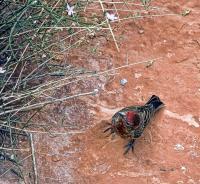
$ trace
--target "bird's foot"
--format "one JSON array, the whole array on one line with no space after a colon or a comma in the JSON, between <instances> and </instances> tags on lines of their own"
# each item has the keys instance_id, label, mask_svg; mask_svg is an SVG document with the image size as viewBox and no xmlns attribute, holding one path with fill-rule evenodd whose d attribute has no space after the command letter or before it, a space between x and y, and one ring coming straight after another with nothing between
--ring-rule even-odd
<instances>
[{"instance_id":1,"label":"bird's foot","mask_svg":"<svg viewBox=\"0 0 200 184\"><path fill-rule=\"evenodd\" d=\"M128 143L128 144L124 146L125 150L124 155L126 155L129 151L131 148L133 153L135 143L135 139L131 139Z\"/></svg>"}]
</instances>

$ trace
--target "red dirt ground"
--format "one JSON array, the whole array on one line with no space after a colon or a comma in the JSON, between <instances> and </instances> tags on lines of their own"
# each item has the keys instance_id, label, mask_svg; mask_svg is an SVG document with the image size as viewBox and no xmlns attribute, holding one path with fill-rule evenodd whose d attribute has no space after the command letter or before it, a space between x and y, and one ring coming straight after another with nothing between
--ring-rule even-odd
<instances>
[{"instance_id":1,"label":"red dirt ground","mask_svg":"<svg viewBox=\"0 0 200 184\"><path fill-rule=\"evenodd\" d=\"M137 20L111 24L115 27L115 34L120 47L120 52L117 51L110 36L107 41L104 37L97 37L90 41L90 44L83 46L82 50L72 52L69 56L70 61L77 66L81 65L89 69L99 71L137 62L158 58L150 67L147 63L126 67L115 71L115 75L109 76L101 76L97 79L91 79L82 84L77 84L86 90L99 88L99 95L84 98L49 108L45 117L41 121L60 126L61 130L69 131L73 134L54 137L39 134L35 135L39 183L52 184L57 183L90 184L152 184L200 184L200 59L200 4L199 0L188 1L184 0L180 1L162 0L154 3L155 5L165 7L172 13L179 13L186 9L191 9L190 15L184 16L176 15ZM121 108L135 104L143 104L153 94L158 95L167 106L159 112L155 118L147 128L144 134L136 143L134 153L128 153L125 157L123 153L123 146L128 142L118 137L106 137L103 131L106 127L106 122L110 121L113 114ZM124 78L129 81L125 86L120 86L120 80ZM97 46L96 54L91 53L90 48ZM64 128L59 124L63 119Z\"/></svg>"}]
</instances>

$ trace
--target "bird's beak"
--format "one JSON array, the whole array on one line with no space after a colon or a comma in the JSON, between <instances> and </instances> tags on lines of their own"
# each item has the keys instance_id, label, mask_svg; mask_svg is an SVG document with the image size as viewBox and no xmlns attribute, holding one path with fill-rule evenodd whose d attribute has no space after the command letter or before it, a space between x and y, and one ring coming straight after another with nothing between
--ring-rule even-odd
<instances>
[{"instance_id":1,"label":"bird's beak","mask_svg":"<svg viewBox=\"0 0 200 184\"><path fill-rule=\"evenodd\" d=\"M119 113L123 118L126 114L124 112L119 112Z\"/></svg>"}]
</instances>

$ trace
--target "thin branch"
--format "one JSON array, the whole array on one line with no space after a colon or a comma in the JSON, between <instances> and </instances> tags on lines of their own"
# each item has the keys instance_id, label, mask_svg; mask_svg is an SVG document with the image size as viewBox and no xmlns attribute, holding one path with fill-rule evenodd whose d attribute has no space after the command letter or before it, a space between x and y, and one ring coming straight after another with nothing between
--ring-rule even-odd
<instances>
[{"instance_id":1,"label":"thin branch","mask_svg":"<svg viewBox=\"0 0 200 184\"><path fill-rule=\"evenodd\" d=\"M101 1L102 3L111 4L122 4L125 2L119 2L121 1L116 2L115 0L115 2L111 1L113 2L105 1ZM144 7L144 5L143 4L139 4L128 2L126 3L128 4L138 6ZM100 1L85 1L81 0L80 2L84 2L93 3L97 3Z\"/></svg>"},{"instance_id":2,"label":"thin branch","mask_svg":"<svg viewBox=\"0 0 200 184\"><path fill-rule=\"evenodd\" d=\"M120 18L119 13L118 14L119 9L117 9L115 4L113 4L114 6L114 8L117 14L118 20L118 22L120 22ZM108 9L107 8L107 10L108 10Z\"/></svg>"},{"instance_id":3,"label":"thin branch","mask_svg":"<svg viewBox=\"0 0 200 184\"><path fill-rule=\"evenodd\" d=\"M30 139L31 147L32 157L33 167L35 179L34 177L34 184L38 184L38 175L36 163L35 152L34 144L33 140L33 136L34 135L30 134Z\"/></svg>"},{"instance_id":4,"label":"thin branch","mask_svg":"<svg viewBox=\"0 0 200 184\"><path fill-rule=\"evenodd\" d=\"M121 69L133 66L134 65L142 64L147 63L153 62L162 58L163 57L158 57L160 58L156 58L143 61L132 63L120 66L121 67L114 68L107 70L98 72L98 73L88 75L81 75L75 77L79 79L73 80L69 81L71 82L66 83L66 80L69 80L73 78L75 76L71 76L66 78L61 79L58 81L52 81L37 88L37 89L26 94L23 94L16 99L13 100L3 105L7 105L9 104L17 101L21 99L25 98L29 96L40 95L46 91L48 91L52 90L56 88L59 88L66 85L70 84L75 83L81 80L85 80L92 77L97 77L101 75L108 74L106 75L111 75L110 72ZM56 84L59 82L61 84ZM41 89L44 88L46 89ZM48 87L49 86L51 87Z\"/></svg>"},{"instance_id":5,"label":"thin branch","mask_svg":"<svg viewBox=\"0 0 200 184\"><path fill-rule=\"evenodd\" d=\"M171 13L167 14L161 14L147 15L139 16L141 15L137 16L139 15L127 17L126 18L122 18L120 19L121 21L126 20L132 19L147 18L159 17L170 16L176 16L174 15L179 16L181 15L179 14L174 13ZM115 22L119 20L114 20L116 21L112 21Z\"/></svg>"},{"instance_id":6,"label":"thin branch","mask_svg":"<svg viewBox=\"0 0 200 184\"><path fill-rule=\"evenodd\" d=\"M33 110L49 104L60 102L75 98L77 97L89 95L94 95L95 93L93 90L92 92L82 93L66 97L59 99L57 99L53 101L47 101L35 104L34 104L27 106L16 109L9 110L4 112L0 113L0 116L3 115L10 113L16 112L23 111Z\"/></svg>"},{"instance_id":7,"label":"thin branch","mask_svg":"<svg viewBox=\"0 0 200 184\"><path fill-rule=\"evenodd\" d=\"M2 125L5 127L9 127L9 128L25 132L29 133L44 134L59 135L63 135L76 134L80 134L84 132L82 131L74 131L60 132L52 132L48 131L50 132L45 131L41 131L31 130L23 129L19 128L6 125Z\"/></svg>"},{"instance_id":8,"label":"thin branch","mask_svg":"<svg viewBox=\"0 0 200 184\"><path fill-rule=\"evenodd\" d=\"M10 148L0 147L0 150L4 150L13 151L27 151L27 152L31 150L28 148L21 148L23 149L19 148L18 149L12 148Z\"/></svg>"}]
</instances>

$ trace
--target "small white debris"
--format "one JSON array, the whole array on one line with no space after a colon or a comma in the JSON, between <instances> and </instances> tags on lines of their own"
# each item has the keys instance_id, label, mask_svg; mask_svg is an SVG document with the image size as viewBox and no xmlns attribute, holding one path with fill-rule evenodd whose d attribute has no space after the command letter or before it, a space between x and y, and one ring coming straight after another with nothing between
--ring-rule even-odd
<instances>
[{"instance_id":1,"label":"small white debris","mask_svg":"<svg viewBox=\"0 0 200 184\"><path fill-rule=\"evenodd\" d=\"M34 2L33 0L31 4L33 5L37 4L38 1L36 0Z\"/></svg>"},{"instance_id":2,"label":"small white debris","mask_svg":"<svg viewBox=\"0 0 200 184\"><path fill-rule=\"evenodd\" d=\"M46 54L44 54L43 53L42 58L46 58Z\"/></svg>"},{"instance_id":3,"label":"small white debris","mask_svg":"<svg viewBox=\"0 0 200 184\"><path fill-rule=\"evenodd\" d=\"M107 19L110 21L114 21L118 19L119 18L114 15L116 14L106 12L106 14L105 14Z\"/></svg>"},{"instance_id":4,"label":"small white debris","mask_svg":"<svg viewBox=\"0 0 200 184\"><path fill-rule=\"evenodd\" d=\"M4 67L0 67L0 73L2 74L6 72L7 71L2 68Z\"/></svg>"},{"instance_id":5,"label":"small white debris","mask_svg":"<svg viewBox=\"0 0 200 184\"><path fill-rule=\"evenodd\" d=\"M9 157L13 160L15 159L15 158L14 154L13 154Z\"/></svg>"},{"instance_id":6,"label":"small white debris","mask_svg":"<svg viewBox=\"0 0 200 184\"><path fill-rule=\"evenodd\" d=\"M126 80L128 79L122 79L121 81L120 79L120 84L123 86L125 86L128 81Z\"/></svg>"},{"instance_id":7,"label":"small white debris","mask_svg":"<svg viewBox=\"0 0 200 184\"><path fill-rule=\"evenodd\" d=\"M175 183L177 184L184 184L184 182L180 180Z\"/></svg>"},{"instance_id":8,"label":"small white debris","mask_svg":"<svg viewBox=\"0 0 200 184\"><path fill-rule=\"evenodd\" d=\"M158 184L161 183L160 179L156 177L152 177L152 183Z\"/></svg>"},{"instance_id":9,"label":"small white debris","mask_svg":"<svg viewBox=\"0 0 200 184\"><path fill-rule=\"evenodd\" d=\"M139 34L143 34L144 32L144 30L143 29L139 29L138 32Z\"/></svg>"},{"instance_id":10,"label":"small white debris","mask_svg":"<svg viewBox=\"0 0 200 184\"><path fill-rule=\"evenodd\" d=\"M11 59L11 56L7 57L7 61L8 63Z\"/></svg>"},{"instance_id":11,"label":"small white debris","mask_svg":"<svg viewBox=\"0 0 200 184\"><path fill-rule=\"evenodd\" d=\"M136 73L134 74L136 79L140 78L142 75L141 73Z\"/></svg>"},{"instance_id":12,"label":"small white debris","mask_svg":"<svg viewBox=\"0 0 200 184\"><path fill-rule=\"evenodd\" d=\"M167 57L170 58L176 54L172 53L168 52L170 53L167 53Z\"/></svg>"},{"instance_id":13,"label":"small white debris","mask_svg":"<svg viewBox=\"0 0 200 184\"><path fill-rule=\"evenodd\" d=\"M70 6L67 2L67 6L66 11L67 11L69 16L73 16L75 14L74 7L75 6Z\"/></svg>"},{"instance_id":14,"label":"small white debris","mask_svg":"<svg viewBox=\"0 0 200 184\"><path fill-rule=\"evenodd\" d=\"M94 93L95 95L100 91L98 89L94 89Z\"/></svg>"},{"instance_id":15,"label":"small white debris","mask_svg":"<svg viewBox=\"0 0 200 184\"><path fill-rule=\"evenodd\" d=\"M2 155L0 155L0 160L5 160L5 157Z\"/></svg>"},{"instance_id":16,"label":"small white debris","mask_svg":"<svg viewBox=\"0 0 200 184\"><path fill-rule=\"evenodd\" d=\"M184 146L180 144L176 144L174 147L175 150L179 151L183 151L184 150Z\"/></svg>"},{"instance_id":17,"label":"small white debris","mask_svg":"<svg viewBox=\"0 0 200 184\"><path fill-rule=\"evenodd\" d=\"M37 37L37 36L35 33L32 38L32 40L35 40L33 39Z\"/></svg>"},{"instance_id":18,"label":"small white debris","mask_svg":"<svg viewBox=\"0 0 200 184\"><path fill-rule=\"evenodd\" d=\"M185 166L181 166L181 170L185 175L186 170L187 170Z\"/></svg>"}]
</instances>

